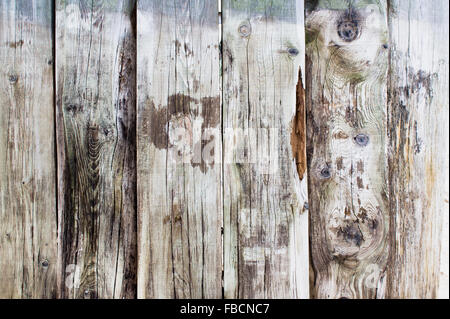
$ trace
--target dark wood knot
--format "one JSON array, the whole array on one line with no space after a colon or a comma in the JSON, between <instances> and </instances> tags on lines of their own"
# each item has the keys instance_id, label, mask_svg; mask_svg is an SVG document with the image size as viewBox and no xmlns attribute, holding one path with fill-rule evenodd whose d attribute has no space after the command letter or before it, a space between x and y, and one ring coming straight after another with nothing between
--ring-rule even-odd
<instances>
[{"instance_id":1,"label":"dark wood knot","mask_svg":"<svg viewBox=\"0 0 450 319\"><path fill-rule=\"evenodd\" d=\"M350 42L353 41L359 36L360 32L360 28L358 22L355 20L344 20L339 23L337 28L339 37L346 42Z\"/></svg>"}]
</instances>

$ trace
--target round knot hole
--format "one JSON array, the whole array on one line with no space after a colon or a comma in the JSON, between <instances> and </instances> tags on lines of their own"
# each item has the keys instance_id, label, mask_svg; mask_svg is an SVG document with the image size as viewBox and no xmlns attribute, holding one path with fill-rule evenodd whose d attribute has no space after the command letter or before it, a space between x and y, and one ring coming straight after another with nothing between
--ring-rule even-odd
<instances>
[{"instance_id":1,"label":"round knot hole","mask_svg":"<svg viewBox=\"0 0 450 319\"><path fill-rule=\"evenodd\" d=\"M353 41L358 37L360 32L358 22L354 20L345 20L347 21L343 21L338 24L338 34L341 39L347 42L349 42Z\"/></svg>"},{"instance_id":2,"label":"round knot hole","mask_svg":"<svg viewBox=\"0 0 450 319\"><path fill-rule=\"evenodd\" d=\"M242 22L238 29L239 34L243 37L247 37L250 36L251 32L251 26L246 22L243 23Z\"/></svg>"},{"instance_id":3,"label":"round knot hole","mask_svg":"<svg viewBox=\"0 0 450 319\"><path fill-rule=\"evenodd\" d=\"M360 146L366 146L369 142L369 136L368 136L365 134L359 133L361 134L356 135L354 138L355 143Z\"/></svg>"},{"instance_id":4,"label":"round knot hole","mask_svg":"<svg viewBox=\"0 0 450 319\"><path fill-rule=\"evenodd\" d=\"M15 83L19 80L18 79L17 75L12 74L12 75L9 76L9 80L11 83Z\"/></svg>"},{"instance_id":5,"label":"round knot hole","mask_svg":"<svg viewBox=\"0 0 450 319\"><path fill-rule=\"evenodd\" d=\"M292 47L287 50L287 51L289 55L293 56L297 56L299 54L299 50L296 48Z\"/></svg>"},{"instance_id":6,"label":"round knot hole","mask_svg":"<svg viewBox=\"0 0 450 319\"><path fill-rule=\"evenodd\" d=\"M321 177L325 179L327 179L331 177L331 173L329 168L328 165L324 167L320 172Z\"/></svg>"}]
</instances>

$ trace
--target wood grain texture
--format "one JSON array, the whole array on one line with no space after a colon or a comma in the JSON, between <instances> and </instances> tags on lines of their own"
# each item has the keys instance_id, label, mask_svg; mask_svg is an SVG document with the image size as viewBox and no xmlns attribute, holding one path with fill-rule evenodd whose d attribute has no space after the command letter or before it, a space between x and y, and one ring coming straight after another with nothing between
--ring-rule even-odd
<instances>
[{"instance_id":1,"label":"wood grain texture","mask_svg":"<svg viewBox=\"0 0 450 319\"><path fill-rule=\"evenodd\" d=\"M448 3L441 1L310 1L307 5L307 112L309 188L311 212L311 228L310 237L314 275L312 283L313 296L320 298L431 298L448 296L448 121L441 120L448 117Z\"/></svg>"},{"instance_id":2,"label":"wood grain texture","mask_svg":"<svg viewBox=\"0 0 450 319\"><path fill-rule=\"evenodd\" d=\"M56 294L56 276L57 248L56 244L57 218L56 214L54 129L52 29L51 7L53 2L49 0L6 0L0 2L0 95L0 298L53 298Z\"/></svg>"},{"instance_id":3,"label":"wood grain texture","mask_svg":"<svg viewBox=\"0 0 450 319\"><path fill-rule=\"evenodd\" d=\"M390 64L387 111L388 117L388 135L389 191L391 214L391 249L389 265L386 272L386 289L385 296L389 298L449 298L448 263L449 169L449 2L444 0L418 1L395 0L389 2Z\"/></svg>"},{"instance_id":4,"label":"wood grain texture","mask_svg":"<svg viewBox=\"0 0 450 319\"><path fill-rule=\"evenodd\" d=\"M136 197L135 96L135 67L134 0L113 1L56 0L56 53L57 119L58 185L59 243L58 296L62 298L132 298L136 296Z\"/></svg>"},{"instance_id":5,"label":"wood grain texture","mask_svg":"<svg viewBox=\"0 0 450 319\"><path fill-rule=\"evenodd\" d=\"M223 131L224 137L224 298L307 298L309 294L308 280L308 223L305 164L304 133L303 80L301 76L304 64L303 1L241 1L227 0L222 2L223 26Z\"/></svg>"},{"instance_id":6,"label":"wood grain texture","mask_svg":"<svg viewBox=\"0 0 450 319\"><path fill-rule=\"evenodd\" d=\"M216 0L165 1L153 0L138 3L138 208L139 259L138 264L138 298L220 298L222 294L222 245L221 236L222 218L221 113L218 9Z\"/></svg>"},{"instance_id":7,"label":"wood grain texture","mask_svg":"<svg viewBox=\"0 0 450 319\"><path fill-rule=\"evenodd\" d=\"M380 292L389 252L389 205L387 183L386 146L386 84L388 64L388 33L385 1L317 1L308 3L306 14L307 62L307 149L309 178L310 228L311 253L314 271L312 285L312 296L316 298L376 298Z\"/></svg>"}]
</instances>

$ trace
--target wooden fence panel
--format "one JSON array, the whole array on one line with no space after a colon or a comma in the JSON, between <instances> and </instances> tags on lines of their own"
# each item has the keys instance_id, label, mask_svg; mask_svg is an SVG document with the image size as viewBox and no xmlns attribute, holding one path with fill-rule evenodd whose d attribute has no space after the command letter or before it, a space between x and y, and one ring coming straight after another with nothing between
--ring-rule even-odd
<instances>
[{"instance_id":1,"label":"wooden fence panel","mask_svg":"<svg viewBox=\"0 0 450 319\"><path fill-rule=\"evenodd\" d=\"M448 278L449 230L448 226L449 206L449 75L449 2L444 0L418 1L395 0L390 2L389 10L390 50L390 67L388 87L388 132L389 193L391 212L390 228L391 246L389 265L386 272L386 298L448 298L449 294Z\"/></svg>"},{"instance_id":2,"label":"wooden fence panel","mask_svg":"<svg viewBox=\"0 0 450 319\"><path fill-rule=\"evenodd\" d=\"M138 283L138 298L220 298L222 294L222 245L221 238L222 216L221 115L220 86L219 32L217 0L173 1L154 0L138 2L138 163L138 236L139 240Z\"/></svg>"},{"instance_id":3,"label":"wooden fence panel","mask_svg":"<svg viewBox=\"0 0 450 319\"><path fill-rule=\"evenodd\" d=\"M385 152L386 128L386 82L388 62L388 40L385 1L320 1L312 5L308 2L306 23L307 41L307 110L309 193L311 216L310 236L312 260L314 268L313 296L320 298L376 298L378 283L388 260L389 204L387 197L387 184Z\"/></svg>"},{"instance_id":4,"label":"wooden fence panel","mask_svg":"<svg viewBox=\"0 0 450 319\"><path fill-rule=\"evenodd\" d=\"M56 0L56 53L58 184L59 238L59 298L130 298L136 296L136 214L135 199L136 185L135 162L135 37L133 28L134 0L102 1L69 0Z\"/></svg>"},{"instance_id":5,"label":"wooden fence panel","mask_svg":"<svg viewBox=\"0 0 450 319\"><path fill-rule=\"evenodd\" d=\"M448 124L438 120L448 116L448 5L441 1L308 1L306 10L307 68L307 111L309 192L311 211L310 241L314 273L312 285L313 296L321 298L380 298L435 297L440 286L448 284L448 239L448 215ZM438 137L447 138L445 144Z\"/></svg>"},{"instance_id":6,"label":"wooden fence panel","mask_svg":"<svg viewBox=\"0 0 450 319\"><path fill-rule=\"evenodd\" d=\"M54 106L52 35L52 0L6 0L0 2L0 186L0 298L51 298L56 296L56 267L57 255L56 236L57 226L55 186Z\"/></svg>"},{"instance_id":7,"label":"wooden fence panel","mask_svg":"<svg viewBox=\"0 0 450 319\"><path fill-rule=\"evenodd\" d=\"M308 280L308 223L306 185L304 94L302 77L304 61L303 1L241 1L225 0L222 7L223 21L223 91L224 177L224 290L225 298L307 298L309 294Z\"/></svg>"}]
</instances>

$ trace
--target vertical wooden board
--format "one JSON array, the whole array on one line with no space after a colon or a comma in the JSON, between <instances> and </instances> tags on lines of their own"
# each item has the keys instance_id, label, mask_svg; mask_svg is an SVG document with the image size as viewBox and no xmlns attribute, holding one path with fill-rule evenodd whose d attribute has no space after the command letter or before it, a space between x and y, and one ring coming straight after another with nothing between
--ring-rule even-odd
<instances>
[{"instance_id":1,"label":"vertical wooden board","mask_svg":"<svg viewBox=\"0 0 450 319\"><path fill-rule=\"evenodd\" d=\"M305 298L309 297L308 254L308 222L306 186L304 92L302 75L304 68L304 42L303 1L227 0L222 2L223 25L223 88L224 180L224 298Z\"/></svg>"},{"instance_id":2,"label":"vertical wooden board","mask_svg":"<svg viewBox=\"0 0 450 319\"><path fill-rule=\"evenodd\" d=\"M219 33L217 0L168 1L152 0L138 2L138 163L138 256L138 298L220 298L222 294L222 248L221 235L222 217L221 114L220 91Z\"/></svg>"},{"instance_id":3,"label":"vertical wooden board","mask_svg":"<svg viewBox=\"0 0 450 319\"><path fill-rule=\"evenodd\" d=\"M51 0L6 0L0 2L0 91L0 298L53 298L56 294L56 265L57 255L56 237L57 227L55 181L54 137L53 70Z\"/></svg>"},{"instance_id":4,"label":"vertical wooden board","mask_svg":"<svg viewBox=\"0 0 450 319\"><path fill-rule=\"evenodd\" d=\"M56 63L57 109L58 196L59 228L59 255L58 284L59 298L133 298L136 294L136 261L137 257L136 230L135 113L135 51L134 0L97 1L75 0L56 0Z\"/></svg>"},{"instance_id":5,"label":"vertical wooden board","mask_svg":"<svg viewBox=\"0 0 450 319\"><path fill-rule=\"evenodd\" d=\"M388 121L389 189L391 213L391 251L387 275L385 296L391 298L448 298L448 256L449 168L448 164L449 152L449 3L443 0L417 1L396 0L390 2L389 13L390 41L390 73L388 87Z\"/></svg>"},{"instance_id":6,"label":"vertical wooden board","mask_svg":"<svg viewBox=\"0 0 450 319\"><path fill-rule=\"evenodd\" d=\"M311 252L314 274L312 282L312 298L373 298L382 295L385 269L389 252L389 224L390 208L388 199L386 153L386 84L388 64L388 32L386 14L386 1L324 1L307 1L306 10L307 93L306 97L307 113L307 151L309 176L310 230Z\"/></svg>"}]
</instances>

